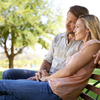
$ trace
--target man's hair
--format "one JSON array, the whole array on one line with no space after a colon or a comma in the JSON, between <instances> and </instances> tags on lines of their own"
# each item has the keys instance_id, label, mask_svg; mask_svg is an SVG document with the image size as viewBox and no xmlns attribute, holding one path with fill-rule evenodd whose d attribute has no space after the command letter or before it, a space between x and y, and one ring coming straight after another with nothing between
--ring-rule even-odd
<instances>
[{"instance_id":1,"label":"man's hair","mask_svg":"<svg viewBox=\"0 0 100 100\"><path fill-rule=\"evenodd\" d=\"M79 17L81 15L85 15L89 14L89 12L87 8L82 6L75 5L75 6L70 7L70 8L68 12L70 12L76 16L77 17Z\"/></svg>"}]
</instances>

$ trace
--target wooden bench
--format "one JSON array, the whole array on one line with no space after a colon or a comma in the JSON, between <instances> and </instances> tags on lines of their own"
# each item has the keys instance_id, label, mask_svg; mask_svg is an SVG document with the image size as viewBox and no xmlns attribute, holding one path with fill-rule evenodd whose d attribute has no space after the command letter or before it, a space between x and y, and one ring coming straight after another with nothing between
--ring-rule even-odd
<instances>
[{"instance_id":1,"label":"wooden bench","mask_svg":"<svg viewBox=\"0 0 100 100\"><path fill-rule=\"evenodd\" d=\"M88 84L86 87L86 92L81 94L80 96L82 99L83 100L100 100L100 95L99 97L100 93L100 73L99 75L95 74L92 74L90 78L94 80L96 80L93 85ZM96 93L96 95L95 99L87 94L91 91L95 93ZM100 69L100 65L97 65L96 69ZM97 86L99 83L99 89Z\"/></svg>"}]
</instances>

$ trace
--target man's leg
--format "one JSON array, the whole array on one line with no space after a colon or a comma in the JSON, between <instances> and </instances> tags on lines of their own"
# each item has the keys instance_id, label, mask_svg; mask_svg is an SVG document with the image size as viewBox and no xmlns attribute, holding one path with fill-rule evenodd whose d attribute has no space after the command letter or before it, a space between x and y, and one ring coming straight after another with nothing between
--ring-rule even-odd
<instances>
[{"instance_id":1,"label":"man's leg","mask_svg":"<svg viewBox=\"0 0 100 100\"><path fill-rule=\"evenodd\" d=\"M38 71L34 71L22 69L7 69L9 70L5 70L2 75L2 79L10 79L14 80L19 79L26 79L30 77L35 76L35 73Z\"/></svg>"},{"instance_id":2,"label":"man's leg","mask_svg":"<svg viewBox=\"0 0 100 100\"><path fill-rule=\"evenodd\" d=\"M60 97L58 96L52 92L52 91L48 83L49 82L41 82L29 80L0 80L0 100L56 100Z\"/></svg>"}]
</instances>

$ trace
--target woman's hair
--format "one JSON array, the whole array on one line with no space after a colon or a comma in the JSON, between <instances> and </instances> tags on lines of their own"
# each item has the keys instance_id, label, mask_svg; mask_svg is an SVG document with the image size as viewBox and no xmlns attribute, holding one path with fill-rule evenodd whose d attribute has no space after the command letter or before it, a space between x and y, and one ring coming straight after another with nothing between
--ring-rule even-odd
<instances>
[{"instance_id":1,"label":"woman's hair","mask_svg":"<svg viewBox=\"0 0 100 100\"><path fill-rule=\"evenodd\" d=\"M98 18L96 16L92 15L83 15L78 18L81 19L85 27L89 29L91 34L91 38L93 39L97 39L100 40L100 22Z\"/></svg>"},{"instance_id":2,"label":"woman's hair","mask_svg":"<svg viewBox=\"0 0 100 100\"><path fill-rule=\"evenodd\" d=\"M75 6L70 7L69 11L67 12L70 12L76 16L77 18L81 15L85 15L90 13L89 12L87 8L82 6L75 5Z\"/></svg>"}]
</instances>

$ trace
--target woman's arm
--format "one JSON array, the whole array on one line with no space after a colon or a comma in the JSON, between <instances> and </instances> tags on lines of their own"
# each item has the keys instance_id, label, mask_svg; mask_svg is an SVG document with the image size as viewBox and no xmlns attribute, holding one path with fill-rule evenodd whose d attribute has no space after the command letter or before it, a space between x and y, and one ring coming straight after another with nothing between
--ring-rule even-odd
<instances>
[{"instance_id":1,"label":"woman's arm","mask_svg":"<svg viewBox=\"0 0 100 100\"><path fill-rule=\"evenodd\" d=\"M49 79L61 78L73 75L74 74L80 69L90 62L93 58L93 55L97 53L97 52L100 48L100 44L94 44L92 45L91 45L84 50L77 56L75 58L72 63L69 64L69 65L62 69L58 71L52 75L51 75L48 77L44 77L44 80L43 78L40 80L44 81L51 80Z\"/></svg>"}]
</instances>

